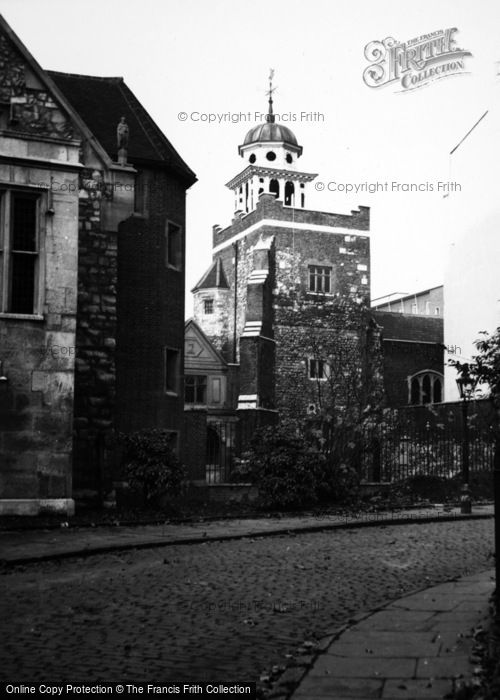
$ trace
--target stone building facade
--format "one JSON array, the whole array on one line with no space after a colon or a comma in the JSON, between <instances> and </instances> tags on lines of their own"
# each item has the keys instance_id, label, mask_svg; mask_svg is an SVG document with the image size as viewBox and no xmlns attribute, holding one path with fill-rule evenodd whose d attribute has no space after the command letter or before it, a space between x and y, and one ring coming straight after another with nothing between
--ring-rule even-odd
<instances>
[{"instance_id":1,"label":"stone building facade","mask_svg":"<svg viewBox=\"0 0 500 700\"><path fill-rule=\"evenodd\" d=\"M171 431L174 444L180 444L183 422L183 387L185 216L185 192L196 178L121 78L100 78L43 71L4 20L0 18L0 202L2 227L0 246L0 512L36 513L45 508L72 512L75 490L103 491L110 486L113 465L111 435L115 429L130 431L146 427L162 427Z\"/></svg>"},{"instance_id":2,"label":"stone building facade","mask_svg":"<svg viewBox=\"0 0 500 700\"><path fill-rule=\"evenodd\" d=\"M369 209L363 206L349 214L336 214L306 209L307 187L317 175L299 170L297 163L303 151L291 130L275 122L271 98L266 122L250 130L238 150L246 167L226 185L234 192L236 210L231 224L225 229L213 227L213 261L205 277L212 275L214 284L199 283L194 290L194 319L226 361L239 365L236 412L241 422L255 426L279 417L301 420L309 415L328 410L332 403L344 406L355 383L361 402L367 405L381 388L380 346L377 327L370 315L370 272ZM215 271L224 284L215 284Z\"/></svg>"}]
</instances>

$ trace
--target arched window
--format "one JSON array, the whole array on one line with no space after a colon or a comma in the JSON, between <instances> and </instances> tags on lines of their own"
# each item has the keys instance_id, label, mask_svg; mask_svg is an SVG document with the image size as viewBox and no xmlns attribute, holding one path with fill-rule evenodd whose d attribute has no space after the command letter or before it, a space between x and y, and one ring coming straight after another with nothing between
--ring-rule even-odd
<instances>
[{"instance_id":1,"label":"arched window","mask_svg":"<svg viewBox=\"0 0 500 700\"><path fill-rule=\"evenodd\" d=\"M285 199L284 201L285 205L289 206L293 206L294 204L294 184L293 182L287 181L285 185L285 196L284 194Z\"/></svg>"},{"instance_id":2,"label":"arched window","mask_svg":"<svg viewBox=\"0 0 500 700\"><path fill-rule=\"evenodd\" d=\"M433 370L424 370L408 378L408 403L412 405L422 405L442 402L443 398L443 375Z\"/></svg>"},{"instance_id":3,"label":"arched window","mask_svg":"<svg viewBox=\"0 0 500 700\"><path fill-rule=\"evenodd\" d=\"M274 179L270 180L269 188L269 192L275 195L278 200L280 193L280 188L278 180Z\"/></svg>"}]
</instances>

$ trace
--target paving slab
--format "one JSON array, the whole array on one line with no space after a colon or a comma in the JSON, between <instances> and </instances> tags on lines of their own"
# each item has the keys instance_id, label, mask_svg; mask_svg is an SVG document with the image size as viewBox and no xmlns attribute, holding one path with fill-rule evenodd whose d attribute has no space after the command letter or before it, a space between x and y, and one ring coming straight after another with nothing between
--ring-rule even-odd
<instances>
[{"instance_id":1,"label":"paving slab","mask_svg":"<svg viewBox=\"0 0 500 700\"><path fill-rule=\"evenodd\" d=\"M473 647L472 629L489 624L489 600L494 589L494 570L487 571L433 587L400 599L362 619L337 635L326 649L318 656L292 696L293 700L356 698L362 700L373 698L419 700L441 700L452 688L454 679L459 675L466 679L472 677L474 665L470 658Z\"/></svg>"}]
</instances>

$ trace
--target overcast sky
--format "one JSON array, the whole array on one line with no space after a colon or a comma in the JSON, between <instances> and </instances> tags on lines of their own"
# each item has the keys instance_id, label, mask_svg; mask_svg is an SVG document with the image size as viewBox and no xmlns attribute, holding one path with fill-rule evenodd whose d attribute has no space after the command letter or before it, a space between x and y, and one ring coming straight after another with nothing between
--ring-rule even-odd
<instances>
[{"instance_id":1,"label":"overcast sky","mask_svg":"<svg viewBox=\"0 0 500 700\"><path fill-rule=\"evenodd\" d=\"M267 78L271 67L275 70L275 112L297 117L288 123L305 151L299 162L300 169L318 174L318 182L358 183L434 183L434 192L384 192L347 195L311 189L307 208L344 213L362 204L372 208L372 298L397 291L409 293L442 283L448 243L451 236L441 193L436 192L436 182L449 180L449 152L487 108L500 88L497 72L500 59L500 2L496 0L421 0L417 3L386 0L308 0L257 0L236 3L229 0L123 0L119 2L51 0L0 0L0 11L41 65L46 69L102 76L122 76L199 179L187 194L187 289L192 287L210 263L212 224L229 225L233 212L233 196L224 184L245 166L236 149L255 121L208 123L198 115L266 111ZM396 84L370 89L361 77L368 64L363 51L368 42L392 37L401 42L455 26L457 45L473 54L465 60L466 74L435 80L422 89L402 91ZM324 120L301 120L301 112L324 114ZM188 292L187 315L191 315L191 298ZM180 111L189 115L184 122L178 118Z\"/></svg>"}]
</instances>

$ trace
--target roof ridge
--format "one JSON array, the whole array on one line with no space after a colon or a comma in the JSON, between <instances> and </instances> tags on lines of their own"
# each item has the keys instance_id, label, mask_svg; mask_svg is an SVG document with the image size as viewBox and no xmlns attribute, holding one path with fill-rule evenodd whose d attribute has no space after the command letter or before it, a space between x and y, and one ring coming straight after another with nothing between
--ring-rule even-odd
<instances>
[{"instance_id":1,"label":"roof ridge","mask_svg":"<svg viewBox=\"0 0 500 700\"><path fill-rule=\"evenodd\" d=\"M63 71L47 70L45 71L50 75L56 75L69 77L74 78L81 78L87 80L106 81L110 81L118 83L124 82L124 78L121 76L99 76L76 73L72 73Z\"/></svg>"}]
</instances>

